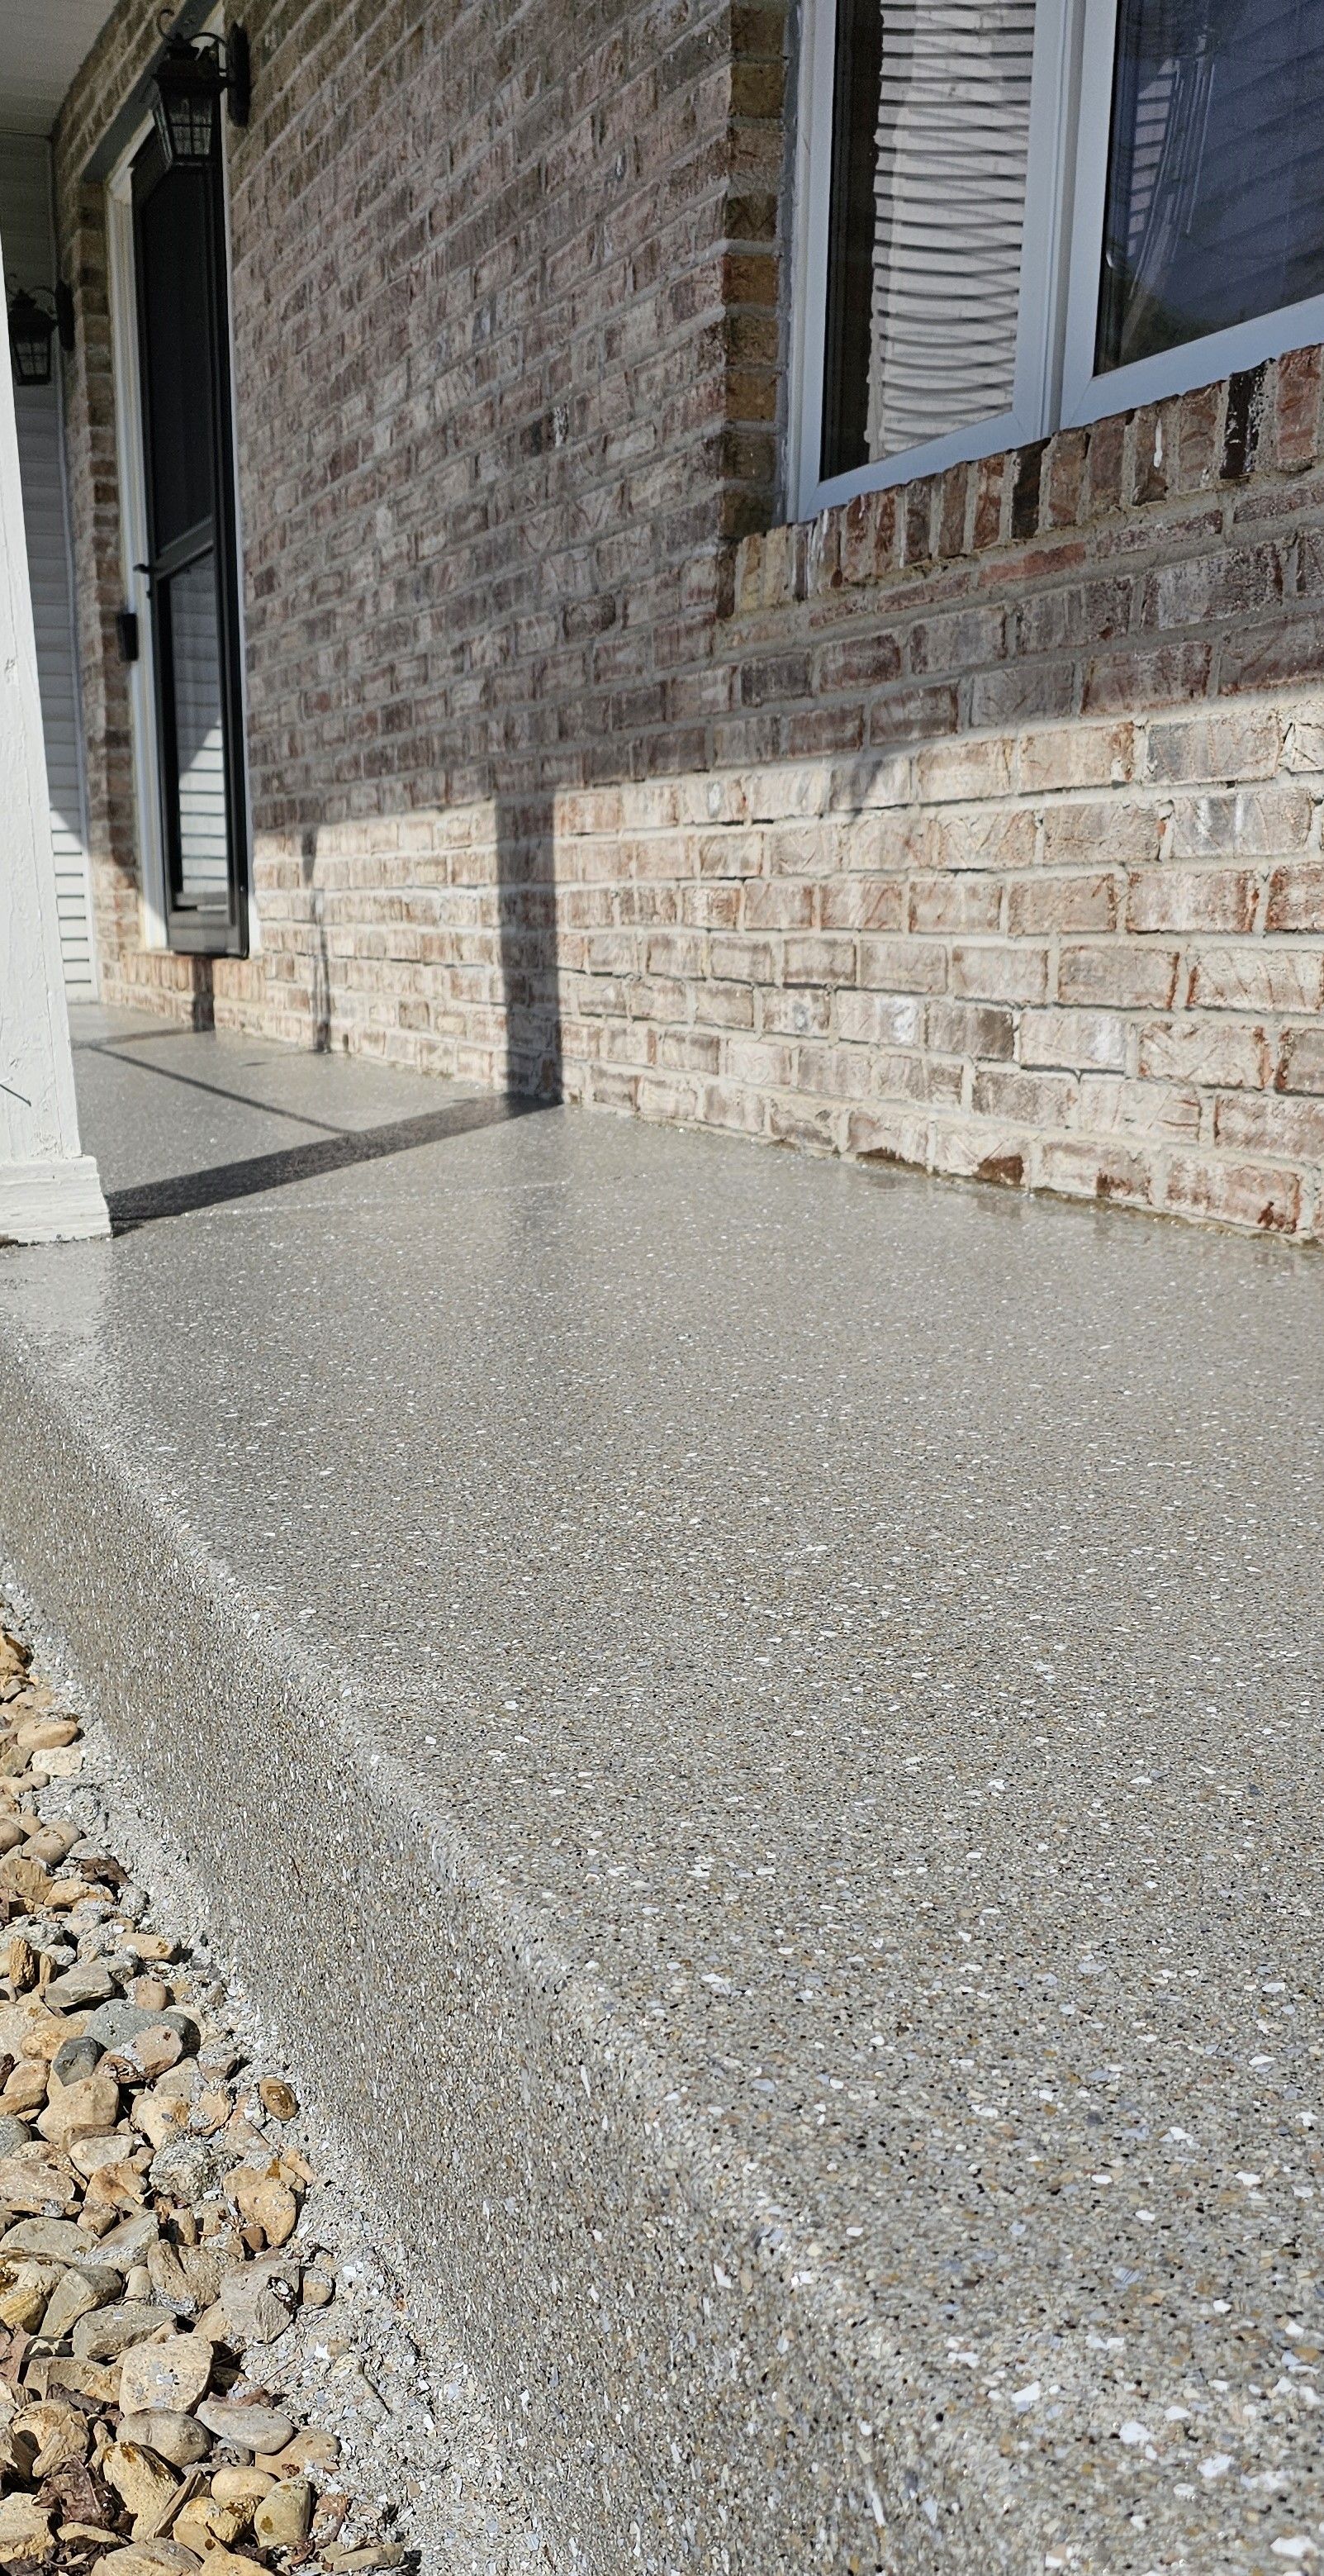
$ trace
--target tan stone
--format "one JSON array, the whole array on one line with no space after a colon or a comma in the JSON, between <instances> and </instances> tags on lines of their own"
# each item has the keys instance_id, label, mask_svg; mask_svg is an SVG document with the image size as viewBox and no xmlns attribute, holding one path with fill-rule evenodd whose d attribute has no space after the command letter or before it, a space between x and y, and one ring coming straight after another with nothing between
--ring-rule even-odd
<instances>
[{"instance_id":1,"label":"tan stone","mask_svg":"<svg viewBox=\"0 0 1324 2576\"><path fill-rule=\"evenodd\" d=\"M35 2333L44 2318L49 2301L61 2278L60 2267L31 2260L16 2262L0 2261L0 2323L11 2329L19 2327Z\"/></svg>"},{"instance_id":2,"label":"tan stone","mask_svg":"<svg viewBox=\"0 0 1324 2576\"><path fill-rule=\"evenodd\" d=\"M49 2078L49 2067L45 2061L20 2060L0 2092L0 2109L7 2113L22 2113L36 2109L45 2103Z\"/></svg>"},{"instance_id":3,"label":"tan stone","mask_svg":"<svg viewBox=\"0 0 1324 2576\"><path fill-rule=\"evenodd\" d=\"M213 2366L214 2348L211 2342L195 2334L183 2334L162 2342L135 2346L124 2354L119 2383L119 2404L125 2414L159 2407L190 2414L205 2394Z\"/></svg>"},{"instance_id":4,"label":"tan stone","mask_svg":"<svg viewBox=\"0 0 1324 2576\"><path fill-rule=\"evenodd\" d=\"M228 2505L247 2503L252 2510L279 2483L274 2476L255 2466L222 2467L214 2472L211 2481L211 2492L217 2503Z\"/></svg>"},{"instance_id":5,"label":"tan stone","mask_svg":"<svg viewBox=\"0 0 1324 2576\"><path fill-rule=\"evenodd\" d=\"M101 2463L103 2473L137 2521L154 2522L175 2495L179 2482L173 2469L153 2452L137 2443L120 2441L111 2446Z\"/></svg>"},{"instance_id":6,"label":"tan stone","mask_svg":"<svg viewBox=\"0 0 1324 2576\"><path fill-rule=\"evenodd\" d=\"M229 2176L227 2187L228 2194L244 2219L260 2226L269 2245L279 2247L287 2242L298 2223L298 2204L289 2186L273 2173L260 2173L242 2166Z\"/></svg>"},{"instance_id":7,"label":"tan stone","mask_svg":"<svg viewBox=\"0 0 1324 2576\"><path fill-rule=\"evenodd\" d=\"M173 2540L143 2540L105 2553L93 2565L91 2576L189 2576L202 2565L201 2555Z\"/></svg>"},{"instance_id":8,"label":"tan stone","mask_svg":"<svg viewBox=\"0 0 1324 2576\"><path fill-rule=\"evenodd\" d=\"M307 2479L295 2478L277 2484L258 2505L253 2516L253 2528L258 2541L267 2548L296 2548L305 2539L310 2525L313 2503L313 2491Z\"/></svg>"},{"instance_id":9,"label":"tan stone","mask_svg":"<svg viewBox=\"0 0 1324 2576\"><path fill-rule=\"evenodd\" d=\"M55 2092L37 2123L42 2135L57 2146L67 2146L73 2139L101 2135L114 2129L119 2113L119 2088L113 2077L99 2071Z\"/></svg>"},{"instance_id":10,"label":"tan stone","mask_svg":"<svg viewBox=\"0 0 1324 2576\"><path fill-rule=\"evenodd\" d=\"M45 2215L52 2205L62 2210L77 2200L77 2183L67 2160L52 2154L42 2155L39 2150L19 2149L11 2156L0 2158L0 2209L15 2214Z\"/></svg>"},{"instance_id":11,"label":"tan stone","mask_svg":"<svg viewBox=\"0 0 1324 2576\"><path fill-rule=\"evenodd\" d=\"M307 2428L296 2433L290 2442L278 2454L260 2456L258 2467L286 2476L310 2467L330 2471L337 2467L340 2455L340 2444L333 2434L313 2428Z\"/></svg>"},{"instance_id":12,"label":"tan stone","mask_svg":"<svg viewBox=\"0 0 1324 2576\"><path fill-rule=\"evenodd\" d=\"M155 2013L162 2012L168 2008L172 2000L170 1988L158 1978L143 1976L133 1980L128 1989L130 2000L141 2009Z\"/></svg>"},{"instance_id":13,"label":"tan stone","mask_svg":"<svg viewBox=\"0 0 1324 2576\"><path fill-rule=\"evenodd\" d=\"M91 2428L88 2418L77 2409L56 2399L47 2399L34 2406L28 2406L12 2420L11 2435L26 2435L35 2446L33 2477L44 2478L63 2465L84 2460L90 2446Z\"/></svg>"},{"instance_id":14,"label":"tan stone","mask_svg":"<svg viewBox=\"0 0 1324 2576\"><path fill-rule=\"evenodd\" d=\"M54 2557L56 2545L52 2533L52 2511L33 2496L15 2493L0 2499L0 2560L9 2568L17 2570L48 2564Z\"/></svg>"},{"instance_id":15,"label":"tan stone","mask_svg":"<svg viewBox=\"0 0 1324 2576\"><path fill-rule=\"evenodd\" d=\"M248 2501L228 2503L217 2500L213 2495L204 2493L191 2498L175 2516L174 2529L185 2544L197 2548L209 2561L215 2544L225 2545L238 2538L251 2526L252 2504Z\"/></svg>"},{"instance_id":16,"label":"tan stone","mask_svg":"<svg viewBox=\"0 0 1324 2576\"><path fill-rule=\"evenodd\" d=\"M121 2415L118 2439L146 2447L178 2469L187 2469L206 2457L211 2447L210 2437L193 2416L178 2410L156 2408Z\"/></svg>"},{"instance_id":17,"label":"tan stone","mask_svg":"<svg viewBox=\"0 0 1324 2576\"><path fill-rule=\"evenodd\" d=\"M121 2293L121 2275L108 2267L81 2267L71 2264L61 2275L47 2307L43 2329L55 2341L68 2335L82 2317L118 2298Z\"/></svg>"}]
</instances>

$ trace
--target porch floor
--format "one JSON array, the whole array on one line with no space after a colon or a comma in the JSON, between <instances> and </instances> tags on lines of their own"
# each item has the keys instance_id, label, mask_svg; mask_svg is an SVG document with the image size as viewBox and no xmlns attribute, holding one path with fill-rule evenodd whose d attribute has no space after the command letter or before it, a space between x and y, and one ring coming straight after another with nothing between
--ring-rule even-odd
<instances>
[{"instance_id":1,"label":"porch floor","mask_svg":"<svg viewBox=\"0 0 1324 2576\"><path fill-rule=\"evenodd\" d=\"M484 2369L561 2564L740 2569L929 2566L1087 2571L1272 2569L1324 2537L1313 2352L1323 2338L1319 1862L1324 1259L1316 1252L844 1166L560 1108L527 1110L400 1073L89 1011L75 1030L81 1115L120 1229L111 1243L0 1255L0 1541L157 1795L189 1814L225 1935L319 2038L322 2088L344 2110Z\"/></svg>"}]
</instances>

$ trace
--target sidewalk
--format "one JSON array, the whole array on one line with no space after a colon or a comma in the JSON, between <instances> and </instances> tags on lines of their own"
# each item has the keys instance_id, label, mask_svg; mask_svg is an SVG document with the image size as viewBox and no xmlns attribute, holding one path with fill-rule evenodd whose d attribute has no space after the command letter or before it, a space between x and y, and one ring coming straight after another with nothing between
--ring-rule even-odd
<instances>
[{"instance_id":1,"label":"sidewalk","mask_svg":"<svg viewBox=\"0 0 1324 2576\"><path fill-rule=\"evenodd\" d=\"M0 1255L0 1539L120 1738L216 1869L218 1927L360 2137L505 2416L513 2477L533 2494L558 2568L690 2570L1273 2571L1324 2549L1315 2390L1320 2332L1319 1718L1324 1262L1318 1253L835 1165L567 1110L526 1110L399 1074L94 1014L77 1034L82 1122L121 1230L112 1243Z\"/></svg>"}]
</instances>

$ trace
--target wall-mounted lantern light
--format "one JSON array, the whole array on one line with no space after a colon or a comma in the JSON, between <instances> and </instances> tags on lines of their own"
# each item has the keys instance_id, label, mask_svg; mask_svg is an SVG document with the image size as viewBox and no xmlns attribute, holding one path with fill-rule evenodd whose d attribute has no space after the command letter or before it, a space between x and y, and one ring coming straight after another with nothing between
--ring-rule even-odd
<instances>
[{"instance_id":1,"label":"wall-mounted lantern light","mask_svg":"<svg viewBox=\"0 0 1324 2576\"><path fill-rule=\"evenodd\" d=\"M74 346L74 308L71 290L62 280L53 291L19 289L8 302L8 324L12 373L16 384L27 388L49 385L52 375L52 343L57 334L62 348L68 353Z\"/></svg>"},{"instance_id":2,"label":"wall-mounted lantern light","mask_svg":"<svg viewBox=\"0 0 1324 2576\"><path fill-rule=\"evenodd\" d=\"M150 84L149 99L166 167L195 166L209 162L217 145L219 98L226 93L230 121L241 128L248 124L251 91L249 46L245 28L235 24L224 38L211 33L192 40L172 33Z\"/></svg>"}]
</instances>

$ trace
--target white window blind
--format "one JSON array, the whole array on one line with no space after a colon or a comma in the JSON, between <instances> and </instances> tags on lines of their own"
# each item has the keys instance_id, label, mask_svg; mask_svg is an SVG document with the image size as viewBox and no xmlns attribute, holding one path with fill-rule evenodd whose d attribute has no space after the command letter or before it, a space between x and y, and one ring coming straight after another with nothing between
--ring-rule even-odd
<instances>
[{"instance_id":1,"label":"white window blind","mask_svg":"<svg viewBox=\"0 0 1324 2576\"><path fill-rule=\"evenodd\" d=\"M1013 394L1028 152L1036 0L883 0L867 440L870 461L880 461L1010 409Z\"/></svg>"}]
</instances>

